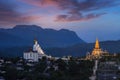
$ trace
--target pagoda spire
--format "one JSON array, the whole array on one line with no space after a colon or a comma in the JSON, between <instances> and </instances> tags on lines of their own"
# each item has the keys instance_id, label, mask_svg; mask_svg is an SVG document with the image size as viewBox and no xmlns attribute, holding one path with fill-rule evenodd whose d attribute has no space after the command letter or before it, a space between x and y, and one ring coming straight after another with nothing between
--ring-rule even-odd
<instances>
[{"instance_id":1,"label":"pagoda spire","mask_svg":"<svg viewBox=\"0 0 120 80\"><path fill-rule=\"evenodd\" d=\"M98 39L96 37L95 49L99 49L100 48Z\"/></svg>"}]
</instances>

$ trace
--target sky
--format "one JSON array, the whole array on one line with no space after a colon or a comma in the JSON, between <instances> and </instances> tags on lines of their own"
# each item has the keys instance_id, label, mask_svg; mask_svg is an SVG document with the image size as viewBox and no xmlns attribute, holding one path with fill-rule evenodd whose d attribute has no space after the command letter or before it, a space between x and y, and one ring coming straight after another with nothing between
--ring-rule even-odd
<instances>
[{"instance_id":1,"label":"sky","mask_svg":"<svg viewBox=\"0 0 120 80\"><path fill-rule=\"evenodd\" d=\"M16 25L25 25L23 24L30 25L38 25L42 27L43 28L47 28L58 29L56 30L62 29L62 28L71 30L76 32L78 36L82 39L87 42L94 42L97 37L100 41L113 40L120 40L120 0L0 0L0 28L11 28L15 26Z\"/></svg>"}]
</instances>

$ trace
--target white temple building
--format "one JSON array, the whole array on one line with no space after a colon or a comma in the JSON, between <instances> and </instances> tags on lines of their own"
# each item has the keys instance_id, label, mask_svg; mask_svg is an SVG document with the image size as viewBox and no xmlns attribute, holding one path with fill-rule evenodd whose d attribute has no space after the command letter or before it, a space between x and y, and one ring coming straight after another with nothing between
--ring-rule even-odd
<instances>
[{"instance_id":1,"label":"white temple building","mask_svg":"<svg viewBox=\"0 0 120 80\"><path fill-rule=\"evenodd\" d=\"M34 42L33 49L27 52L24 52L23 54L23 58L26 60L34 62L38 62L39 59L42 59L43 56L44 58L44 56L48 58L51 58L51 56L46 55L43 51L38 43L37 39L36 41L35 39Z\"/></svg>"},{"instance_id":2,"label":"white temple building","mask_svg":"<svg viewBox=\"0 0 120 80\"><path fill-rule=\"evenodd\" d=\"M24 59L30 62L38 62L39 57L38 59L38 53L36 52L30 51L28 52L24 52L23 57Z\"/></svg>"}]
</instances>

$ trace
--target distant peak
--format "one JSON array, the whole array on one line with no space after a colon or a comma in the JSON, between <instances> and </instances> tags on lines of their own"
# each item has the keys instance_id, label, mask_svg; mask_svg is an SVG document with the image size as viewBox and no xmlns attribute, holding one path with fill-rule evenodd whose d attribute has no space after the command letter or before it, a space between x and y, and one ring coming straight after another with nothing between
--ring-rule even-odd
<instances>
[{"instance_id":1,"label":"distant peak","mask_svg":"<svg viewBox=\"0 0 120 80\"><path fill-rule=\"evenodd\" d=\"M58 31L69 31L66 29L61 29Z\"/></svg>"},{"instance_id":2,"label":"distant peak","mask_svg":"<svg viewBox=\"0 0 120 80\"><path fill-rule=\"evenodd\" d=\"M58 31L65 32L73 32L73 31L66 29L61 29Z\"/></svg>"},{"instance_id":3,"label":"distant peak","mask_svg":"<svg viewBox=\"0 0 120 80\"><path fill-rule=\"evenodd\" d=\"M26 29L30 28L30 29L34 28L35 30L35 28L39 29L43 29L39 26L35 25L17 25L12 29Z\"/></svg>"}]
</instances>

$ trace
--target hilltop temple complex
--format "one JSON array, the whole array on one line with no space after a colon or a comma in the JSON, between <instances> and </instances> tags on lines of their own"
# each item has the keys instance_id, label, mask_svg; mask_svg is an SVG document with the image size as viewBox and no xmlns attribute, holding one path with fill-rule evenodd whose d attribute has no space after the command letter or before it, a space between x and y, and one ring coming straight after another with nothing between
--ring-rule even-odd
<instances>
[{"instance_id":1,"label":"hilltop temple complex","mask_svg":"<svg viewBox=\"0 0 120 80\"><path fill-rule=\"evenodd\" d=\"M38 62L39 59L42 59L42 57L51 58L51 56L46 55L43 51L42 49L38 43L38 41L36 40L34 40L34 44L32 49L28 51L23 53L23 58L28 61L29 60L30 60L34 62ZM109 53L107 51L103 51L100 47L100 45L98 39L96 39L95 46L92 52L90 53L88 52L86 56L85 60L90 60L99 59L103 57L104 56L109 56Z\"/></svg>"},{"instance_id":2,"label":"hilltop temple complex","mask_svg":"<svg viewBox=\"0 0 120 80\"><path fill-rule=\"evenodd\" d=\"M51 58L51 56L46 55L43 51L39 44L38 45L38 41L36 40L34 40L34 44L32 49L28 51L23 53L23 58L28 61L37 62L38 62L39 59L42 59L42 57Z\"/></svg>"},{"instance_id":3,"label":"hilltop temple complex","mask_svg":"<svg viewBox=\"0 0 120 80\"><path fill-rule=\"evenodd\" d=\"M110 54L106 51L103 51L100 47L100 45L98 39L96 39L95 46L92 52L93 53L89 53L89 51L86 56L86 59L89 60L95 59L99 59L103 56L106 56Z\"/></svg>"}]
</instances>

